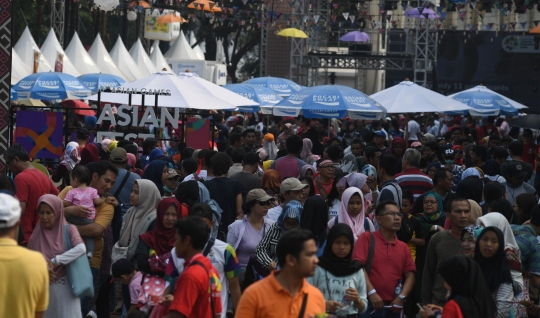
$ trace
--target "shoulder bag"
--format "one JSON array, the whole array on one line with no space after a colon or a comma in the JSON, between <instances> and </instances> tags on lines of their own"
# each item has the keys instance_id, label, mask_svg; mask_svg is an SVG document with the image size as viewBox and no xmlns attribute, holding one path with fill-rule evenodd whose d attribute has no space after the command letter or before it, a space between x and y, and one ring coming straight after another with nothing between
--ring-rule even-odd
<instances>
[{"instance_id":1,"label":"shoulder bag","mask_svg":"<svg viewBox=\"0 0 540 318\"><path fill-rule=\"evenodd\" d=\"M70 263L65 265L67 272L68 279L71 286L72 291L75 297L85 296L92 297L94 296L93 278L89 263L89 262L85 253ZM64 225L64 243L67 251L72 248L71 244L71 240L68 233L68 225Z\"/></svg>"}]
</instances>

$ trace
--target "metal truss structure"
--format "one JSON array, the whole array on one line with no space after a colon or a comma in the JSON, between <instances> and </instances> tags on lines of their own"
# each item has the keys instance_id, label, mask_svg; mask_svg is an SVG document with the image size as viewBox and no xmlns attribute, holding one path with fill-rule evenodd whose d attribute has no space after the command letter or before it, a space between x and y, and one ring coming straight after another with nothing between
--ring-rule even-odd
<instances>
[{"instance_id":1,"label":"metal truss structure","mask_svg":"<svg viewBox=\"0 0 540 318\"><path fill-rule=\"evenodd\" d=\"M51 0L51 28L53 29L60 44L63 48L64 35L65 23L65 0Z\"/></svg>"},{"instance_id":2,"label":"metal truss structure","mask_svg":"<svg viewBox=\"0 0 540 318\"><path fill-rule=\"evenodd\" d=\"M424 87L428 87L428 73L432 71L435 66L437 58L437 54L438 32L429 29L429 19L427 19L423 29L421 25L416 27L415 40L414 82L419 85Z\"/></svg>"},{"instance_id":3,"label":"metal truss structure","mask_svg":"<svg viewBox=\"0 0 540 318\"><path fill-rule=\"evenodd\" d=\"M259 58L260 62L260 77L264 77L267 76L267 59L268 37L267 39L268 33L268 27L266 21L266 5L262 3L261 18L261 23L260 54Z\"/></svg>"}]
</instances>

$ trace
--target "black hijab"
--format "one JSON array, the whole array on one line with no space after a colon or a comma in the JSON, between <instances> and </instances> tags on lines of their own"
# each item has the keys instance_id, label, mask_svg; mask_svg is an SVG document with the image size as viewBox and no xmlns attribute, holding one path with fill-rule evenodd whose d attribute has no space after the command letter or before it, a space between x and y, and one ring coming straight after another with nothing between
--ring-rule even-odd
<instances>
[{"instance_id":1,"label":"black hijab","mask_svg":"<svg viewBox=\"0 0 540 318\"><path fill-rule=\"evenodd\" d=\"M456 195L463 198L470 199L477 202L482 202L483 186L484 186L483 182L480 178L476 177L467 177L459 182L456 191Z\"/></svg>"},{"instance_id":2,"label":"black hijab","mask_svg":"<svg viewBox=\"0 0 540 318\"><path fill-rule=\"evenodd\" d=\"M302 215L300 223L300 228L305 229L312 231L315 237L316 243L319 248L326 241L327 237L327 226L329 214L327 205L325 200L320 196L310 196L306 201L304 205L304 211L309 212Z\"/></svg>"},{"instance_id":3,"label":"black hijab","mask_svg":"<svg viewBox=\"0 0 540 318\"><path fill-rule=\"evenodd\" d=\"M452 289L449 300L454 300L459 306L464 318L489 317L494 317L497 311L495 303L482 275L482 271L478 264L471 258L460 255L453 255L442 262L438 269L439 272L445 281Z\"/></svg>"},{"instance_id":4,"label":"black hijab","mask_svg":"<svg viewBox=\"0 0 540 318\"><path fill-rule=\"evenodd\" d=\"M475 249L474 259L482 269L483 275L488 288L494 293L502 283L513 283L512 276L511 276L509 263L505 251L505 247L504 234L499 228L492 226L485 228L481 233L477 239ZM486 258L481 254L480 243L483 236L489 231L494 232L497 236L499 244L496 254L490 258Z\"/></svg>"},{"instance_id":5,"label":"black hijab","mask_svg":"<svg viewBox=\"0 0 540 318\"><path fill-rule=\"evenodd\" d=\"M177 188L176 195L176 199L181 203L187 204L190 208L199 201L199 186L197 181L192 180L190 181L186 181L179 184Z\"/></svg>"},{"instance_id":6,"label":"black hijab","mask_svg":"<svg viewBox=\"0 0 540 318\"><path fill-rule=\"evenodd\" d=\"M339 223L333 226L329 231L325 248L323 254L319 259L319 266L337 277L341 277L348 276L359 271L363 267L360 262L352 260L352 256L354 245L354 238L352 230L347 224ZM348 255L344 258L339 258L333 253L332 248L333 242L341 235L345 235L349 240L351 244L351 249Z\"/></svg>"}]
</instances>

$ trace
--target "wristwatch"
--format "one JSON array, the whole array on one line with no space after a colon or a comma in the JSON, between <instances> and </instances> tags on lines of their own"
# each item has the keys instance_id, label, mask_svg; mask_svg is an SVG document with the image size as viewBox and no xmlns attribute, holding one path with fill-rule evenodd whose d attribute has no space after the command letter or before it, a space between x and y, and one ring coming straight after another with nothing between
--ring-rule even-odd
<instances>
[{"instance_id":1,"label":"wristwatch","mask_svg":"<svg viewBox=\"0 0 540 318\"><path fill-rule=\"evenodd\" d=\"M399 294L398 297L404 302L408 301L407 300L407 297L403 295Z\"/></svg>"}]
</instances>

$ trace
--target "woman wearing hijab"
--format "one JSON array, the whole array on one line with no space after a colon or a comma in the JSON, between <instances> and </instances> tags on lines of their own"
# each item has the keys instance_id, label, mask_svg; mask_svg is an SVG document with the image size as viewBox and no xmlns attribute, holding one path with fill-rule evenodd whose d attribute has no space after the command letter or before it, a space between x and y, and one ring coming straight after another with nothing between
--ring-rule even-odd
<instances>
[{"instance_id":1,"label":"woman wearing hijab","mask_svg":"<svg viewBox=\"0 0 540 318\"><path fill-rule=\"evenodd\" d=\"M342 193L341 207L336 217L332 218L328 223L328 229L331 229L335 225L339 223L343 223L350 226L356 239L359 235L366 231L374 232L375 229L373 224L370 219L366 217L366 211L369 207L366 204L361 189L354 187L349 187Z\"/></svg>"},{"instance_id":2,"label":"woman wearing hijab","mask_svg":"<svg viewBox=\"0 0 540 318\"><path fill-rule=\"evenodd\" d=\"M463 147L459 145L456 145L452 147L452 151L453 150L455 155L454 160L454 164L459 165L459 166L463 165L464 160L463 159L463 155L464 151Z\"/></svg>"},{"instance_id":3,"label":"woman wearing hijab","mask_svg":"<svg viewBox=\"0 0 540 318\"><path fill-rule=\"evenodd\" d=\"M300 202L296 200L293 200L286 204L278 218L277 222L272 225L265 234L260 242L257 246L255 254L256 259L261 266L270 271L275 270L277 267L278 260L276 250L279 239L284 232L299 227L302 213L304 208Z\"/></svg>"},{"instance_id":4,"label":"woman wearing hijab","mask_svg":"<svg viewBox=\"0 0 540 318\"><path fill-rule=\"evenodd\" d=\"M426 242L425 246L427 246L432 235L436 233L444 230L444 226L446 218L446 215L443 209L443 201L440 195L436 193L432 192L428 192L424 197L423 208L423 212L416 215L416 218L420 221L425 238Z\"/></svg>"},{"instance_id":5,"label":"woman wearing hijab","mask_svg":"<svg viewBox=\"0 0 540 318\"><path fill-rule=\"evenodd\" d=\"M61 187L70 186L70 179L69 175L71 171L81 160L80 148L78 142L69 142L66 147L63 158L59 166L55 172L52 176L52 180L55 182L63 181Z\"/></svg>"},{"instance_id":6,"label":"woman wearing hijab","mask_svg":"<svg viewBox=\"0 0 540 318\"><path fill-rule=\"evenodd\" d=\"M514 296L513 281L508 260L505 254L504 234L499 228L492 226L487 226L480 234L477 239L475 250L474 259L480 267L482 271L486 285L491 292L497 308L497 318L505 318L510 316L512 300Z\"/></svg>"},{"instance_id":7,"label":"woman wearing hijab","mask_svg":"<svg viewBox=\"0 0 540 318\"><path fill-rule=\"evenodd\" d=\"M319 265L316 270L314 276L308 278L308 282L316 287L323 293L326 306L326 311L340 317L357 317L358 313L363 313L367 308L366 282L361 262L352 260L352 252L355 240L353 232L349 226L345 224L337 224L329 231L326 245L322 255L319 259Z\"/></svg>"},{"instance_id":8,"label":"woman wearing hijab","mask_svg":"<svg viewBox=\"0 0 540 318\"><path fill-rule=\"evenodd\" d=\"M313 155L312 152L313 144L311 140L307 138L303 138L303 147L301 153L300 152L300 157L306 164L311 166L319 159L318 156Z\"/></svg>"},{"instance_id":9,"label":"woman wearing hijab","mask_svg":"<svg viewBox=\"0 0 540 318\"><path fill-rule=\"evenodd\" d=\"M446 288L449 288L449 294L448 301L442 309L442 318L475 318L484 317L493 318L497 313L497 308L494 302L490 291L487 287L482 270L478 264L471 258L460 255L454 255L442 262L438 269L439 273L444 280ZM435 306L427 305L421 312L423 318L435 317L433 310Z\"/></svg>"},{"instance_id":10,"label":"woman wearing hijab","mask_svg":"<svg viewBox=\"0 0 540 318\"><path fill-rule=\"evenodd\" d=\"M441 164L438 162L435 161L428 164L425 172L429 177L433 179L434 176L436 171L441 168Z\"/></svg>"},{"instance_id":11,"label":"woman wearing hijab","mask_svg":"<svg viewBox=\"0 0 540 318\"><path fill-rule=\"evenodd\" d=\"M268 133L264 135L263 139L264 143L263 145L263 149L265 149L267 157L265 158L268 160L274 160L278 157L277 156L278 149L274 141L274 135L270 133Z\"/></svg>"},{"instance_id":12,"label":"woman wearing hijab","mask_svg":"<svg viewBox=\"0 0 540 318\"><path fill-rule=\"evenodd\" d=\"M366 197L367 195L372 196L371 191L367 183L367 176L361 173L351 173L339 179L339 182L335 181L331 191L328 195L327 199L329 206L329 217L332 218L336 216L341 208L341 202L343 193L347 187L355 187L361 189L363 195L365 195L364 200L364 204L369 207L370 201Z\"/></svg>"},{"instance_id":13,"label":"woman wearing hijab","mask_svg":"<svg viewBox=\"0 0 540 318\"><path fill-rule=\"evenodd\" d=\"M131 167L131 172L135 173L141 177L142 177L144 172L143 170L136 167L137 163L137 160L135 155L131 153L127 153L128 165L132 166Z\"/></svg>"},{"instance_id":14,"label":"woman wearing hijab","mask_svg":"<svg viewBox=\"0 0 540 318\"><path fill-rule=\"evenodd\" d=\"M478 218L476 224L486 227L495 227L502 231L504 238L501 242L506 255L512 277L515 284L515 290L521 290L527 293L528 289L524 289L524 280L522 274L521 253L511 227L505 216L497 212L491 212Z\"/></svg>"},{"instance_id":15,"label":"woman wearing hijab","mask_svg":"<svg viewBox=\"0 0 540 318\"><path fill-rule=\"evenodd\" d=\"M469 219L469 221L471 224L475 224L477 223L477 219L481 217L483 215L482 210L482 209L479 204L475 201L468 199L468 201L471 207L471 211Z\"/></svg>"},{"instance_id":16,"label":"woman wearing hijab","mask_svg":"<svg viewBox=\"0 0 540 318\"><path fill-rule=\"evenodd\" d=\"M163 187L165 181L167 180L169 167L167 162L160 160L156 160L149 163L143 174L142 178L152 181L156 186L161 196L163 196L164 192Z\"/></svg>"},{"instance_id":17,"label":"woman wearing hijab","mask_svg":"<svg viewBox=\"0 0 540 318\"><path fill-rule=\"evenodd\" d=\"M149 258L158 258L161 260L167 260L173 247L174 247L176 230L174 226L175 222L179 219L186 217L189 210L174 198L165 198L158 204L156 218L156 225L153 230L140 235L138 244L135 252L135 256L138 270L146 274L153 274L163 276L165 272L165 265L161 268L150 265Z\"/></svg>"},{"instance_id":18,"label":"woman wearing hijab","mask_svg":"<svg viewBox=\"0 0 540 318\"><path fill-rule=\"evenodd\" d=\"M457 187L456 194L458 197L462 197L468 199L470 199L479 203L483 202L483 190L484 184L482 180L478 177L470 177L468 178L463 178L459 183Z\"/></svg>"},{"instance_id":19,"label":"woman wearing hijab","mask_svg":"<svg viewBox=\"0 0 540 318\"><path fill-rule=\"evenodd\" d=\"M149 155L149 159L148 164L149 164L154 161L162 158L165 157L165 154L162 149L158 148L154 148L150 153Z\"/></svg>"},{"instance_id":20,"label":"woman wearing hijab","mask_svg":"<svg viewBox=\"0 0 540 318\"><path fill-rule=\"evenodd\" d=\"M399 159L403 157L406 148L404 139L400 137L394 137L392 140L391 145L390 154L396 158L397 159Z\"/></svg>"},{"instance_id":21,"label":"woman wearing hijab","mask_svg":"<svg viewBox=\"0 0 540 318\"><path fill-rule=\"evenodd\" d=\"M316 173L315 168L311 165L305 165L301 168L300 177L308 177L312 179Z\"/></svg>"},{"instance_id":22,"label":"woman wearing hijab","mask_svg":"<svg viewBox=\"0 0 540 318\"><path fill-rule=\"evenodd\" d=\"M301 219L300 224L301 229L308 229L313 233L318 250L318 256L322 255L322 252L326 243L327 237L328 208L328 207L324 199L320 196L313 196L306 199L304 205L304 209L310 212L304 214Z\"/></svg>"},{"instance_id":23,"label":"woman wearing hijab","mask_svg":"<svg viewBox=\"0 0 540 318\"><path fill-rule=\"evenodd\" d=\"M135 180L130 198L130 203L132 207L126 213L123 218L119 241L114 246L112 252L113 263L120 258L132 259L138 244L140 235L154 229L156 222L156 209L161 199L161 196L155 184L148 180L140 179Z\"/></svg>"},{"instance_id":24,"label":"woman wearing hijab","mask_svg":"<svg viewBox=\"0 0 540 318\"><path fill-rule=\"evenodd\" d=\"M81 310L80 299L73 295L65 266L86 253L86 249L82 239L76 227L72 225L68 225L64 217L64 208L62 200L52 194L47 194L40 197L38 201L38 211L39 221L30 238L27 247L32 250L38 251L42 253L47 261L49 266L50 281L49 288L49 304L44 317L59 318L64 318L81 317ZM72 248L66 252L64 240L64 229L66 226Z\"/></svg>"},{"instance_id":25,"label":"woman wearing hijab","mask_svg":"<svg viewBox=\"0 0 540 318\"><path fill-rule=\"evenodd\" d=\"M261 181L261 187L267 194L273 198L273 200L271 203L271 208L278 206L280 203L279 196L280 192L281 178L278 171L273 169L268 169L263 173Z\"/></svg>"},{"instance_id":26,"label":"woman wearing hijab","mask_svg":"<svg viewBox=\"0 0 540 318\"><path fill-rule=\"evenodd\" d=\"M89 163L96 162L100 162L101 160L99 153L99 150L96 144L87 144L83 149L81 152L81 157L80 164L82 165L86 165Z\"/></svg>"}]
</instances>

